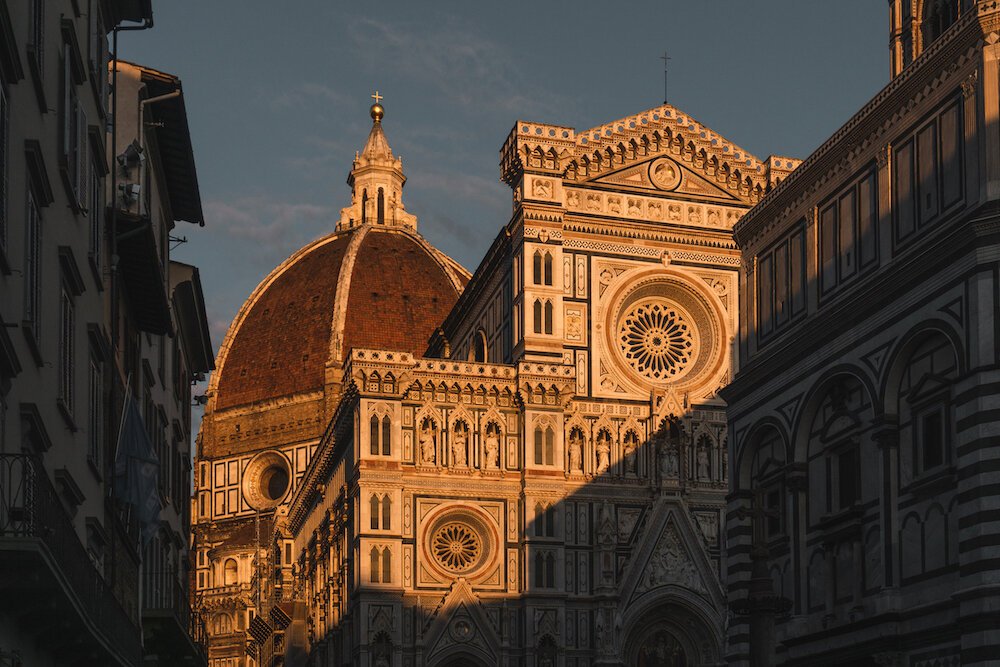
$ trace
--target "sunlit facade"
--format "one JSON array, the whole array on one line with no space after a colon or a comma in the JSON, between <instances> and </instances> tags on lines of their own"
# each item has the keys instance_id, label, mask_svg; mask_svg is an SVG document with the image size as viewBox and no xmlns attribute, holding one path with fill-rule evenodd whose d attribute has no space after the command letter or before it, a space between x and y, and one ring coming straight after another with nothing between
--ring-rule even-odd
<instances>
[{"instance_id":1,"label":"sunlit facade","mask_svg":"<svg viewBox=\"0 0 1000 667\"><path fill-rule=\"evenodd\" d=\"M222 345L199 440L194 544L197 560L197 605L209 617L212 667L268 664L353 665L715 665L724 661L726 611L723 518L728 472L724 405L716 392L731 379L738 306L738 252L730 233L734 222L798 164L776 156L762 162L669 104L585 130L518 121L501 150L501 175L512 191L512 213L472 277L416 234L417 220L402 208L403 169L384 137L381 105L372 107L373 128L349 175L352 198L332 233L308 245L272 272L244 305Z\"/></svg>"}]
</instances>

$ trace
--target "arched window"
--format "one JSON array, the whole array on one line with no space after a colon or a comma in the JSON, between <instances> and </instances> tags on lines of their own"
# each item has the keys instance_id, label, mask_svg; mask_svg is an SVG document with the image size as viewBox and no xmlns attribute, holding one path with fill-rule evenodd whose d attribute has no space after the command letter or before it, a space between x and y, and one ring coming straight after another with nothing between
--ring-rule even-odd
<instances>
[{"instance_id":1,"label":"arched window","mask_svg":"<svg viewBox=\"0 0 1000 667\"><path fill-rule=\"evenodd\" d=\"M364 224L366 223L367 213L367 190L364 188L362 196L361 219L361 223Z\"/></svg>"},{"instance_id":2,"label":"arched window","mask_svg":"<svg viewBox=\"0 0 1000 667\"><path fill-rule=\"evenodd\" d=\"M384 224L384 193L383 188L380 187L378 190L377 201L377 224Z\"/></svg>"},{"instance_id":3,"label":"arched window","mask_svg":"<svg viewBox=\"0 0 1000 667\"><path fill-rule=\"evenodd\" d=\"M381 505L382 515L382 530L391 530L391 500L388 494L383 497Z\"/></svg>"},{"instance_id":4,"label":"arched window","mask_svg":"<svg viewBox=\"0 0 1000 667\"><path fill-rule=\"evenodd\" d=\"M370 451L372 455L379 455L379 416L373 415L370 421Z\"/></svg>"},{"instance_id":5,"label":"arched window","mask_svg":"<svg viewBox=\"0 0 1000 667\"><path fill-rule=\"evenodd\" d=\"M554 507L550 504L545 508L544 515L544 520L545 536L550 537L554 537L555 533L555 512Z\"/></svg>"},{"instance_id":6,"label":"arched window","mask_svg":"<svg viewBox=\"0 0 1000 667\"><path fill-rule=\"evenodd\" d=\"M390 417L387 415L382 418L382 438L381 449L382 455L388 456L391 455L391 431L392 427Z\"/></svg>"},{"instance_id":7,"label":"arched window","mask_svg":"<svg viewBox=\"0 0 1000 667\"><path fill-rule=\"evenodd\" d=\"M537 552L535 556L535 585L537 588L541 588L545 587L545 555L541 552Z\"/></svg>"},{"instance_id":8,"label":"arched window","mask_svg":"<svg viewBox=\"0 0 1000 667\"><path fill-rule=\"evenodd\" d=\"M219 635L232 633L232 618L228 613L220 612L215 616L213 626L214 634Z\"/></svg>"},{"instance_id":9,"label":"arched window","mask_svg":"<svg viewBox=\"0 0 1000 667\"><path fill-rule=\"evenodd\" d=\"M380 581L379 575L380 563L380 555L378 547L372 546L370 553L370 579L371 583L379 583Z\"/></svg>"},{"instance_id":10,"label":"arched window","mask_svg":"<svg viewBox=\"0 0 1000 667\"><path fill-rule=\"evenodd\" d=\"M387 547L382 550L382 583L391 583L392 579L392 557L390 548Z\"/></svg>"},{"instance_id":11,"label":"arched window","mask_svg":"<svg viewBox=\"0 0 1000 667\"><path fill-rule=\"evenodd\" d=\"M544 461L545 465L553 465L555 461L554 452L554 440L555 432L551 427L547 427L545 431L545 452Z\"/></svg>"},{"instance_id":12,"label":"arched window","mask_svg":"<svg viewBox=\"0 0 1000 667\"><path fill-rule=\"evenodd\" d=\"M238 583L238 565L236 559L230 558L224 562L224 572L223 581L226 586L234 585Z\"/></svg>"},{"instance_id":13,"label":"arched window","mask_svg":"<svg viewBox=\"0 0 1000 667\"><path fill-rule=\"evenodd\" d=\"M485 332L481 330L474 336L472 361L483 363L487 361L487 341Z\"/></svg>"},{"instance_id":14,"label":"arched window","mask_svg":"<svg viewBox=\"0 0 1000 667\"><path fill-rule=\"evenodd\" d=\"M370 506L369 510L370 514L370 523L371 529L375 530L379 529L379 517L380 503L377 495L372 494L370 500Z\"/></svg>"},{"instance_id":15,"label":"arched window","mask_svg":"<svg viewBox=\"0 0 1000 667\"><path fill-rule=\"evenodd\" d=\"M553 334L553 306L551 301L546 300L544 307L544 334Z\"/></svg>"},{"instance_id":16,"label":"arched window","mask_svg":"<svg viewBox=\"0 0 1000 667\"><path fill-rule=\"evenodd\" d=\"M543 272L544 284L548 286L553 285L553 260L552 256L549 252L545 252L543 260Z\"/></svg>"},{"instance_id":17,"label":"arched window","mask_svg":"<svg viewBox=\"0 0 1000 667\"><path fill-rule=\"evenodd\" d=\"M532 280L533 284L542 284L542 251L536 250L533 255L533 261Z\"/></svg>"},{"instance_id":18,"label":"arched window","mask_svg":"<svg viewBox=\"0 0 1000 667\"><path fill-rule=\"evenodd\" d=\"M540 503L536 503L534 510L534 536L544 536L544 526L545 516L543 507Z\"/></svg>"},{"instance_id":19,"label":"arched window","mask_svg":"<svg viewBox=\"0 0 1000 667\"><path fill-rule=\"evenodd\" d=\"M536 427L534 430L534 461L536 465L541 465L543 462L544 434L541 427Z\"/></svg>"},{"instance_id":20,"label":"arched window","mask_svg":"<svg viewBox=\"0 0 1000 667\"><path fill-rule=\"evenodd\" d=\"M555 584L555 555L551 552L549 552L546 557L545 586L551 589Z\"/></svg>"},{"instance_id":21,"label":"arched window","mask_svg":"<svg viewBox=\"0 0 1000 667\"><path fill-rule=\"evenodd\" d=\"M534 333L538 334L542 333L542 329L543 309L541 300L535 299L533 307L533 329Z\"/></svg>"},{"instance_id":22,"label":"arched window","mask_svg":"<svg viewBox=\"0 0 1000 667\"><path fill-rule=\"evenodd\" d=\"M925 50L930 44L941 36L957 19L957 0L925 0L922 21L923 46Z\"/></svg>"}]
</instances>

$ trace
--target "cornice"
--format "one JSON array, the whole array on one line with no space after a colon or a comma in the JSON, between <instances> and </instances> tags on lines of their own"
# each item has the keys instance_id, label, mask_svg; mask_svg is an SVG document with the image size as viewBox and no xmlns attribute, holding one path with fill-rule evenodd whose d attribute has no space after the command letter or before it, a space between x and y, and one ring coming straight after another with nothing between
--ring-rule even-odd
<instances>
[{"instance_id":1,"label":"cornice","mask_svg":"<svg viewBox=\"0 0 1000 667\"><path fill-rule=\"evenodd\" d=\"M896 127L896 120L913 108L918 97L924 96L967 62L969 56L982 42L981 20L984 14L998 11L998 0L989 0L978 4L976 12L970 12L963 16L899 75L893 79L783 181L749 211L734 227L734 234L738 244L744 248L782 222L785 216L814 194L827 181L827 177L846 157L855 157L863 151L884 145L880 139ZM987 17L996 22L996 16Z\"/></svg>"}]
</instances>

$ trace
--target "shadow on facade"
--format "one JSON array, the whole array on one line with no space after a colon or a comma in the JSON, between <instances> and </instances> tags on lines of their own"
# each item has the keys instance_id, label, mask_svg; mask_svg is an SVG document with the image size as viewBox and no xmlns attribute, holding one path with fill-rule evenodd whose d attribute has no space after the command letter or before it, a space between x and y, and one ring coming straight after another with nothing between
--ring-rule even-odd
<instances>
[{"instance_id":1,"label":"shadow on facade","mask_svg":"<svg viewBox=\"0 0 1000 667\"><path fill-rule=\"evenodd\" d=\"M262 594L272 604L247 630L260 665L522 665L526 667L571 667L594 664L685 667L723 664L727 604L719 576L722 567L720 515L726 489L725 441L698 440L680 419L670 418L650 437L623 428L620 432L567 424L564 470L511 471L492 486L484 473L471 470L465 479L485 491L475 502L459 490L434 496L441 508L419 516L417 498L410 509L413 528L402 544L403 563L388 562L379 542L353 523L365 514L349 502L345 485L315 527L314 537L295 566L275 566ZM497 488L504 483L518 485L521 500L514 505ZM282 527L280 518L270 561L280 564ZM490 515L493 500L501 511Z\"/></svg>"}]
</instances>

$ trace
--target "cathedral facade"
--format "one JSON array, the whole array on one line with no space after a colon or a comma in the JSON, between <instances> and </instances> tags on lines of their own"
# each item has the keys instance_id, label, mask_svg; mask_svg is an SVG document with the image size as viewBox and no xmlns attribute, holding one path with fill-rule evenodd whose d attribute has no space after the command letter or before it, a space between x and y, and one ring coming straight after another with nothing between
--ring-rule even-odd
<instances>
[{"instance_id":1,"label":"cathedral facade","mask_svg":"<svg viewBox=\"0 0 1000 667\"><path fill-rule=\"evenodd\" d=\"M222 344L199 440L194 504L195 604L209 619L211 667L278 664L403 666L444 665L717 665L725 660L724 509L728 487L727 421L719 392L735 370L740 255L732 237L732 224L798 164L786 158L758 159L667 104L587 130L518 121L500 151L502 179L512 190L512 213L473 276L423 239L402 203L403 172L383 133L381 105L375 104L372 131L348 178L353 197L331 234L308 245L277 268L248 299Z\"/></svg>"},{"instance_id":2,"label":"cathedral facade","mask_svg":"<svg viewBox=\"0 0 1000 667\"><path fill-rule=\"evenodd\" d=\"M892 81L735 227L741 251L740 372L726 390L734 455L731 503L728 510L728 585L735 615L729 629L731 664L932 666L936 665L996 665L1000 650L995 589L999 565L996 532L998 406L998 257L1000 233L1000 11L996 2L891 0Z\"/></svg>"}]
</instances>

